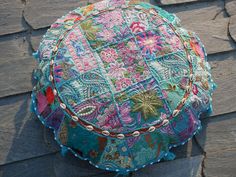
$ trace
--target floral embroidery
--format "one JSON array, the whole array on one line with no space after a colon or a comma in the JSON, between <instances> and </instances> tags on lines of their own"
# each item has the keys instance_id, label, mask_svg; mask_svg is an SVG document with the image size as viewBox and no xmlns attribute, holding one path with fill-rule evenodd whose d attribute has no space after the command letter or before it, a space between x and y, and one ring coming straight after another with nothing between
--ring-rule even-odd
<instances>
[{"instance_id":1,"label":"floral embroidery","mask_svg":"<svg viewBox=\"0 0 236 177\"><path fill-rule=\"evenodd\" d=\"M116 11L107 12L107 13L101 15L97 18L97 22L104 25L104 27L109 29L115 27L113 26L117 26L122 25L122 24L124 21L122 16L122 12L120 10L116 10Z\"/></svg>"},{"instance_id":2,"label":"floral embroidery","mask_svg":"<svg viewBox=\"0 0 236 177\"><path fill-rule=\"evenodd\" d=\"M145 25L140 22L133 22L130 26L130 27L132 31L132 32L136 33L140 32L144 32L145 30Z\"/></svg>"},{"instance_id":3,"label":"floral embroidery","mask_svg":"<svg viewBox=\"0 0 236 177\"><path fill-rule=\"evenodd\" d=\"M158 116L160 114L157 110L163 106L163 104L161 100L154 91L148 91L146 92L134 95L131 99L134 103L134 104L131 110L133 112L141 112L145 120L146 120L150 117L154 116Z\"/></svg>"},{"instance_id":4,"label":"floral embroidery","mask_svg":"<svg viewBox=\"0 0 236 177\"><path fill-rule=\"evenodd\" d=\"M95 40L96 38L96 33L97 33L99 29L95 26L94 27L93 22L90 18L90 20L85 21L81 23L81 27L83 30L87 38L87 39L91 40Z\"/></svg>"},{"instance_id":5,"label":"floral embroidery","mask_svg":"<svg viewBox=\"0 0 236 177\"><path fill-rule=\"evenodd\" d=\"M43 93L39 92L37 95L37 99L38 103L37 107L38 111L40 114L44 111L47 106L48 103L47 98Z\"/></svg>"},{"instance_id":6,"label":"floral embroidery","mask_svg":"<svg viewBox=\"0 0 236 177\"><path fill-rule=\"evenodd\" d=\"M123 78L116 80L116 81L115 85L116 83L116 88L118 91L131 85L132 82L131 79L127 78Z\"/></svg>"},{"instance_id":7,"label":"floral embroidery","mask_svg":"<svg viewBox=\"0 0 236 177\"><path fill-rule=\"evenodd\" d=\"M158 153L152 149L154 148L146 147L145 149L144 147L140 149L135 156L135 159L134 159L138 164L142 164L146 162L151 160L152 159L156 157L156 155L159 155L155 153Z\"/></svg>"},{"instance_id":8,"label":"floral embroidery","mask_svg":"<svg viewBox=\"0 0 236 177\"><path fill-rule=\"evenodd\" d=\"M118 57L118 55L114 49L112 48L107 48L103 50L103 52L102 50L100 54L102 59L102 60L108 63L114 62Z\"/></svg>"},{"instance_id":9,"label":"floral embroidery","mask_svg":"<svg viewBox=\"0 0 236 177\"><path fill-rule=\"evenodd\" d=\"M126 1L124 0L110 0L109 5L112 6L117 7L122 5L125 4Z\"/></svg>"},{"instance_id":10,"label":"floral embroidery","mask_svg":"<svg viewBox=\"0 0 236 177\"><path fill-rule=\"evenodd\" d=\"M118 116L117 112L114 106L115 105L109 105L109 107L105 109L105 110L103 115L98 115L97 119L98 121L98 123L96 123L104 129L108 130L117 129L121 127L121 124L119 119Z\"/></svg>"},{"instance_id":11,"label":"floral embroidery","mask_svg":"<svg viewBox=\"0 0 236 177\"><path fill-rule=\"evenodd\" d=\"M91 4L85 7L81 8L81 11L83 12L83 16L84 14L85 16L89 14L94 8L94 4Z\"/></svg>"},{"instance_id":12,"label":"floral embroidery","mask_svg":"<svg viewBox=\"0 0 236 177\"><path fill-rule=\"evenodd\" d=\"M192 91L196 96L198 93L199 92L196 84L194 84L192 90Z\"/></svg>"},{"instance_id":13,"label":"floral embroidery","mask_svg":"<svg viewBox=\"0 0 236 177\"><path fill-rule=\"evenodd\" d=\"M116 36L114 32L110 31L111 30L104 29L104 30L98 33L98 37L99 35L102 39L102 40L111 42L111 40L112 42L115 36Z\"/></svg>"},{"instance_id":14,"label":"floral embroidery","mask_svg":"<svg viewBox=\"0 0 236 177\"><path fill-rule=\"evenodd\" d=\"M161 36L158 36L149 31L150 32L139 34L137 37L138 43L141 49L144 54L151 54L158 50L161 50L162 48L161 43L162 45Z\"/></svg>"},{"instance_id":15,"label":"floral embroidery","mask_svg":"<svg viewBox=\"0 0 236 177\"><path fill-rule=\"evenodd\" d=\"M119 111L120 109L120 114L122 119L122 123L123 122L126 124L130 124L133 120L134 119L130 117L130 106L128 102L124 103L120 106Z\"/></svg>"},{"instance_id":16,"label":"floral embroidery","mask_svg":"<svg viewBox=\"0 0 236 177\"><path fill-rule=\"evenodd\" d=\"M134 39L130 39L129 41L120 43L116 45L112 45L108 48L106 48L100 51L100 55L102 60L104 61L104 65L106 69L107 74L115 86L117 91L121 90L133 84L134 83L138 82L147 78L150 74L149 70L144 60L139 51Z\"/></svg>"},{"instance_id":17,"label":"floral embroidery","mask_svg":"<svg viewBox=\"0 0 236 177\"><path fill-rule=\"evenodd\" d=\"M97 3L94 4L94 8L98 10L102 10L106 8L108 3L106 0L105 1L101 1Z\"/></svg>"},{"instance_id":18,"label":"floral embroidery","mask_svg":"<svg viewBox=\"0 0 236 177\"><path fill-rule=\"evenodd\" d=\"M113 78L120 78L124 77L124 72L126 72L126 69L124 68L124 64L122 63L115 62L110 64L110 68L108 74L110 76Z\"/></svg>"},{"instance_id":19,"label":"floral embroidery","mask_svg":"<svg viewBox=\"0 0 236 177\"><path fill-rule=\"evenodd\" d=\"M167 38L167 43L168 43L172 46L174 51L181 50L183 48L182 44L180 40L177 36L172 36L169 38Z\"/></svg>"}]
</instances>

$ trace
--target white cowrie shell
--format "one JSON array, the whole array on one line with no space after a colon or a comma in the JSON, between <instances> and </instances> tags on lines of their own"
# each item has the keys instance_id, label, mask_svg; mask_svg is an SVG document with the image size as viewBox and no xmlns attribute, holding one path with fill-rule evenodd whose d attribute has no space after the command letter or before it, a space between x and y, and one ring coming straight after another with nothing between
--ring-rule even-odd
<instances>
[{"instance_id":1,"label":"white cowrie shell","mask_svg":"<svg viewBox=\"0 0 236 177\"><path fill-rule=\"evenodd\" d=\"M53 91L53 93L56 97L57 93L57 90L55 89Z\"/></svg>"},{"instance_id":2,"label":"white cowrie shell","mask_svg":"<svg viewBox=\"0 0 236 177\"><path fill-rule=\"evenodd\" d=\"M125 137L124 134L118 134L117 137L119 139L123 139Z\"/></svg>"},{"instance_id":3,"label":"white cowrie shell","mask_svg":"<svg viewBox=\"0 0 236 177\"><path fill-rule=\"evenodd\" d=\"M149 11L152 15L156 15L157 13L154 9L150 9L150 11Z\"/></svg>"},{"instance_id":4,"label":"white cowrie shell","mask_svg":"<svg viewBox=\"0 0 236 177\"><path fill-rule=\"evenodd\" d=\"M76 116L72 116L73 121L76 121L74 122L78 121L78 117Z\"/></svg>"},{"instance_id":5,"label":"white cowrie shell","mask_svg":"<svg viewBox=\"0 0 236 177\"><path fill-rule=\"evenodd\" d=\"M53 81L53 76L51 75L49 75L49 81Z\"/></svg>"},{"instance_id":6,"label":"white cowrie shell","mask_svg":"<svg viewBox=\"0 0 236 177\"><path fill-rule=\"evenodd\" d=\"M163 126L165 126L169 124L169 120L168 119L164 119L166 120L163 120Z\"/></svg>"},{"instance_id":7,"label":"white cowrie shell","mask_svg":"<svg viewBox=\"0 0 236 177\"><path fill-rule=\"evenodd\" d=\"M186 86L186 91L189 93L191 91L191 87L190 86Z\"/></svg>"},{"instance_id":8,"label":"white cowrie shell","mask_svg":"<svg viewBox=\"0 0 236 177\"><path fill-rule=\"evenodd\" d=\"M140 135L140 132L138 131L134 131L132 134L132 136L136 137Z\"/></svg>"},{"instance_id":9,"label":"white cowrie shell","mask_svg":"<svg viewBox=\"0 0 236 177\"><path fill-rule=\"evenodd\" d=\"M189 78L191 82L192 80L193 82L194 77L193 74L190 74Z\"/></svg>"},{"instance_id":10,"label":"white cowrie shell","mask_svg":"<svg viewBox=\"0 0 236 177\"><path fill-rule=\"evenodd\" d=\"M176 117L179 113L179 109L178 111L177 109L173 111L173 117Z\"/></svg>"},{"instance_id":11,"label":"white cowrie shell","mask_svg":"<svg viewBox=\"0 0 236 177\"><path fill-rule=\"evenodd\" d=\"M188 57L188 60L191 64L193 60L193 57L190 55L186 56Z\"/></svg>"},{"instance_id":12,"label":"white cowrie shell","mask_svg":"<svg viewBox=\"0 0 236 177\"><path fill-rule=\"evenodd\" d=\"M184 97L181 101L182 104L185 104L187 99L185 98Z\"/></svg>"},{"instance_id":13,"label":"white cowrie shell","mask_svg":"<svg viewBox=\"0 0 236 177\"><path fill-rule=\"evenodd\" d=\"M184 45L185 46L183 47L188 48L188 44L185 40Z\"/></svg>"},{"instance_id":14,"label":"white cowrie shell","mask_svg":"<svg viewBox=\"0 0 236 177\"><path fill-rule=\"evenodd\" d=\"M54 64L54 60L51 60L50 63L50 65L53 65Z\"/></svg>"},{"instance_id":15,"label":"white cowrie shell","mask_svg":"<svg viewBox=\"0 0 236 177\"><path fill-rule=\"evenodd\" d=\"M88 131L92 131L94 129L93 126L89 125L87 125L86 128Z\"/></svg>"},{"instance_id":16,"label":"white cowrie shell","mask_svg":"<svg viewBox=\"0 0 236 177\"><path fill-rule=\"evenodd\" d=\"M61 35L59 38L59 40L62 40L64 37L64 35Z\"/></svg>"},{"instance_id":17,"label":"white cowrie shell","mask_svg":"<svg viewBox=\"0 0 236 177\"><path fill-rule=\"evenodd\" d=\"M66 109L66 105L64 103L60 103L60 107L63 109Z\"/></svg>"},{"instance_id":18,"label":"white cowrie shell","mask_svg":"<svg viewBox=\"0 0 236 177\"><path fill-rule=\"evenodd\" d=\"M53 49L53 52L55 52L59 49L58 48L56 45Z\"/></svg>"},{"instance_id":19,"label":"white cowrie shell","mask_svg":"<svg viewBox=\"0 0 236 177\"><path fill-rule=\"evenodd\" d=\"M110 134L107 130L103 130L105 131L102 131L102 134L105 136L109 136Z\"/></svg>"},{"instance_id":20,"label":"white cowrie shell","mask_svg":"<svg viewBox=\"0 0 236 177\"><path fill-rule=\"evenodd\" d=\"M150 132L151 132L155 131L156 128L154 126L150 126L148 130Z\"/></svg>"}]
</instances>

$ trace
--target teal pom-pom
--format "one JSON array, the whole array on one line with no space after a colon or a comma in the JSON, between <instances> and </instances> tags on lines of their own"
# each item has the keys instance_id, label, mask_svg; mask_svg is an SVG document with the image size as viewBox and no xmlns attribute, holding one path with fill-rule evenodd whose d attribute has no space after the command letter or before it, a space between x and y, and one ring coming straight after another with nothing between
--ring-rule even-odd
<instances>
[{"instance_id":1,"label":"teal pom-pom","mask_svg":"<svg viewBox=\"0 0 236 177\"><path fill-rule=\"evenodd\" d=\"M37 51L32 54L35 59L39 59L39 52Z\"/></svg>"},{"instance_id":2,"label":"teal pom-pom","mask_svg":"<svg viewBox=\"0 0 236 177\"><path fill-rule=\"evenodd\" d=\"M61 151L62 156L65 156L68 151L68 148L64 146L62 146Z\"/></svg>"},{"instance_id":3,"label":"teal pom-pom","mask_svg":"<svg viewBox=\"0 0 236 177\"><path fill-rule=\"evenodd\" d=\"M213 89L214 91L217 87L217 84L215 83L213 83Z\"/></svg>"},{"instance_id":4,"label":"teal pom-pom","mask_svg":"<svg viewBox=\"0 0 236 177\"><path fill-rule=\"evenodd\" d=\"M176 156L174 153L170 152L167 153L167 154L163 159L167 161L174 160Z\"/></svg>"}]
</instances>

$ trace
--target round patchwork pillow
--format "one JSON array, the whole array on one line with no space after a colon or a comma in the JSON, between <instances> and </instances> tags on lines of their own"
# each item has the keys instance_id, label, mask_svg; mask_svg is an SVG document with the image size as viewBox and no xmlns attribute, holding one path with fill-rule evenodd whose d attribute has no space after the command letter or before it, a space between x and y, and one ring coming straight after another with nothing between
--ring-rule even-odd
<instances>
[{"instance_id":1,"label":"round patchwork pillow","mask_svg":"<svg viewBox=\"0 0 236 177\"><path fill-rule=\"evenodd\" d=\"M124 173L135 170L163 159L171 159L170 148L183 144L199 131L201 125L199 119L201 113L211 113L211 97L214 87L214 83L211 78L210 67L206 60L206 52L201 42L195 33L181 28L178 18L156 6L135 1L113 0L108 0L93 4L82 8L78 8L59 19L54 23L44 36L38 50L34 55L39 63L34 75L37 81L32 93L32 109L44 125L54 130L55 139L60 145L63 151L70 150L75 156L88 161L98 168Z\"/></svg>"}]
</instances>

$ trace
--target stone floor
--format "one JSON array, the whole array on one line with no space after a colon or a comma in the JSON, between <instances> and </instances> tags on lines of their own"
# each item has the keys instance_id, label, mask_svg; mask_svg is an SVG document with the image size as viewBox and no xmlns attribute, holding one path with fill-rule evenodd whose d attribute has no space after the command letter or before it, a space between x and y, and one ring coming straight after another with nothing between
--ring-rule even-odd
<instances>
[{"instance_id":1,"label":"stone floor","mask_svg":"<svg viewBox=\"0 0 236 177\"><path fill-rule=\"evenodd\" d=\"M29 111L30 94L32 87L32 70L35 66L35 62L31 55L37 48L40 40L42 36L46 31L51 23L64 14L78 6L82 6L99 0L0 0L0 177L106 177L113 176L116 174L107 172L94 168L85 161L81 161L69 154L65 158L61 157L58 147L53 139L52 134L49 129L45 129L37 119L33 117ZM201 38L206 47L209 55L208 59L212 67L213 78L219 86L213 97L214 114L209 117L202 119L203 131L192 139L189 143L174 149L177 156L176 160L155 164L134 173L129 176L138 177L236 177L236 0L156 0L152 0L151 3L161 6L168 11L177 14L186 28L194 30Z\"/></svg>"}]
</instances>

